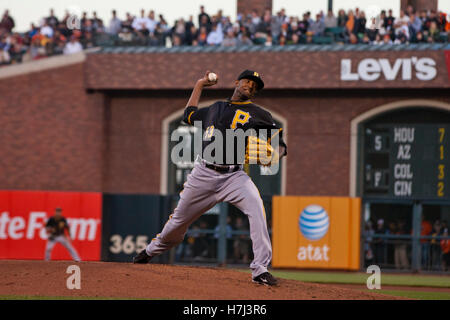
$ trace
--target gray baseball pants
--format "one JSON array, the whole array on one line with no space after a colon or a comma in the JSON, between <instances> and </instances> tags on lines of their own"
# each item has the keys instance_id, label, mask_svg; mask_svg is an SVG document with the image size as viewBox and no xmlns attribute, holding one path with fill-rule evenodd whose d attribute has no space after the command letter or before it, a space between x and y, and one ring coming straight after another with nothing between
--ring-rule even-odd
<instances>
[{"instance_id":1,"label":"gray baseball pants","mask_svg":"<svg viewBox=\"0 0 450 320\"><path fill-rule=\"evenodd\" d=\"M51 255L51 253L55 244L57 243L61 243L69 252L72 257L73 260L77 261L81 261L81 260L77 252L65 236L61 235L60 236L56 236L53 240L48 240L46 245L45 256L45 260L49 262Z\"/></svg>"},{"instance_id":2,"label":"gray baseball pants","mask_svg":"<svg viewBox=\"0 0 450 320\"><path fill-rule=\"evenodd\" d=\"M194 168L189 175L180 196L180 200L174 212L166 223L161 233L156 236L146 248L147 255L154 257L182 242L189 226L203 214L218 203L223 202L231 203L248 216L254 259L250 265L253 278L267 271L267 267L272 257L271 241L268 233L265 210L258 189L248 175L242 170L230 173L220 173L206 167L203 159L195 162Z\"/></svg>"}]
</instances>

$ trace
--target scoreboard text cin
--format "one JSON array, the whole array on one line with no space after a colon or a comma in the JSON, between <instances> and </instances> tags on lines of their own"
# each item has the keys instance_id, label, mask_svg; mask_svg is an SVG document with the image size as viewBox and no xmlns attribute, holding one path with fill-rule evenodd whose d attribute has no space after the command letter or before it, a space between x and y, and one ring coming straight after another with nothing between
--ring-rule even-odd
<instances>
[{"instance_id":1,"label":"scoreboard text cin","mask_svg":"<svg viewBox=\"0 0 450 320\"><path fill-rule=\"evenodd\" d=\"M413 198L436 199L450 196L448 189L450 182L449 174L447 174L448 160L448 151L450 147L450 140L448 136L450 124L389 124L377 124L366 128L364 133L363 168L362 191L364 196L391 198L404 198L409 199Z\"/></svg>"},{"instance_id":2,"label":"scoreboard text cin","mask_svg":"<svg viewBox=\"0 0 450 320\"><path fill-rule=\"evenodd\" d=\"M393 167L394 175L394 196L412 196L413 174L411 167L411 157L412 149L415 139L415 127L394 127L394 150L396 154L395 161Z\"/></svg>"}]
</instances>

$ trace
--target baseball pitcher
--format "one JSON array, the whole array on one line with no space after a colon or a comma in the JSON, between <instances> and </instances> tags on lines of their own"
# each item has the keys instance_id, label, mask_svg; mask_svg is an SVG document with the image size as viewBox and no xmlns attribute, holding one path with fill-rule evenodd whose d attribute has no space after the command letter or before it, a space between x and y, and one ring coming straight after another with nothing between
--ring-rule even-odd
<instances>
[{"instance_id":1,"label":"baseball pitcher","mask_svg":"<svg viewBox=\"0 0 450 320\"><path fill-rule=\"evenodd\" d=\"M232 204L242 211L249 219L250 233L254 258L250 265L252 272L252 280L257 283L273 286L277 284L277 280L269 273L267 268L272 258L272 251L270 238L268 233L265 210L258 190L252 180L243 170L243 163L255 163L267 166L278 162L280 158L287 154L287 147L282 138L282 129L276 126L270 113L253 103L250 99L264 87L264 82L256 71L246 70L240 74L235 82L235 89L231 98L225 101L219 101L206 108L198 109L198 104L203 88L214 85L219 81L217 75L206 72L205 76L197 81L184 111L184 122L193 125L200 120L204 132L202 157L197 158L192 171L188 176L176 208L161 232L152 240L150 244L133 259L133 263L147 263L154 257L182 242L189 226L204 213L220 202L227 202ZM239 153L236 147L232 150L237 152L232 156L226 154L230 152L229 146L235 142L223 140L223 156L205 157L205 152L213 141L212 137L217 133L221 133L223 137L227 137L226 130L260 131L264 128L269 134L264 138L257 135L248 136L245 140L245 157L239 157ZM271 132L276 132L272 135L277 137L279 144L274 148L270 145Z\"/></svg>"}]
</instances>

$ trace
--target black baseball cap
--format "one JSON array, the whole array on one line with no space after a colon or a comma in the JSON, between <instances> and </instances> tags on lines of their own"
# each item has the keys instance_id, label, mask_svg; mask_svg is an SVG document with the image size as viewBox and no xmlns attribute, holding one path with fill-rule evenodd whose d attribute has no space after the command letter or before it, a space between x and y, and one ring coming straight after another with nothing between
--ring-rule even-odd
<instances>
[{"instance_id":1,"label":"black baseball cap","mask_svg":"<svg viewBox=\"0 0 450 320\"><path fill-rule=\"evenodd\" d=\"M257 85L257 91L259 91L263 89L264 85L264 83L259 73L251 70L246 69L248 70L244 70L239 76L237 80L246 79L254 80Z\"/></svg>"}]
</instances>

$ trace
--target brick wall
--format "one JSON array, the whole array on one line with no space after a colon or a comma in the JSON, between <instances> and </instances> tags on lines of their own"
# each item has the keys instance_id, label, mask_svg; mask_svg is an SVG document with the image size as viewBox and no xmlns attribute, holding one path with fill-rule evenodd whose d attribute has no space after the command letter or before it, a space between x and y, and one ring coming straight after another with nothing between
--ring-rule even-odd
<instances>
[{"instance_id":1,"label":"brick wall","mask_svg":"<svg viewBox=\"0 0 450 320\"><path fill-rule=\"evenodd\" d=\"M401 0L401 9L406 10L408 5L411 5L415 10L420 12L422 10L433 10L437 11L438 7L438 0Z\"/></svg>"},{"instance_id":2,"label":"brick wall","mask_svg":"<svg viewBox=\"0 0 450 320\"><path fill-rule=\"evenodd\" d=\"M238 0L237 3L237 13L248 14L249 14L255 9L256 9L259 15L262 16L264 12L265 9L269 9L272 10L272 0Z\"/></svg>"},{"instance_id":3,"label":"brick wall","mask_svg":"<svg viewBox=\"0 0 450 320\"><path fill-rule=\"evenodd\" d=\"M69 66L17 76L0 80L0 142L0 189L82 191L90 191L122 193L159 193L160 188L162 120L177 110L183 110L191 90L180 89L166 90L86 90L87 76L86 65L79 63ZM447 89L343 89L337 90L313 89L293 90L268 88L254 101L288 119L287 195L349 195L350 120L369 109L391 102L406 99L430 99L450 102L450 95ZM231 97L232 89L205 89L202 101ZM185 87L194 85L192 80Z\"/></svg>"},{"instance_id":4,"label":"brick wall","mask_svg":"<svg viewBox=\"0 0 450 320\"><path fill-rule=\"evenodd\" d=\"M88 94L84 88L83 73L83 63L65 67L27 74L0 80L0 143L0 189L47 190L101 191L102 163L103 95L98 93Z\"/></svg>"},{"instance_id":5,"label":"brick wall","mask_svg":"<svg viewBox=\"0 0 450 320\"><path fill-rule=\"evenodd\" d=\"M349 192L350 147L350 121L358 115L375 107L395 101L409 99L422 99L427 96L433 96L433 100L440 100L450 103L450 96L444 91L398 91L390 90L381 92L377 90L352 91L322 90L295 91L291 90L268 90L253 101L288 119L288 131L287 184L286 193L292 195L324 195L347 196ZM109 162L104 191L124 193L159 193L160 172L161 124L162 120L177 110L183 109L189 95L189 91L165 91L161 93L151 92L115 94L111 99L111 127L108 144L111 148L106 157ZM202 101L227 98L231 95L231 90L204 90Z\"/></svg>"}]
</instances>

